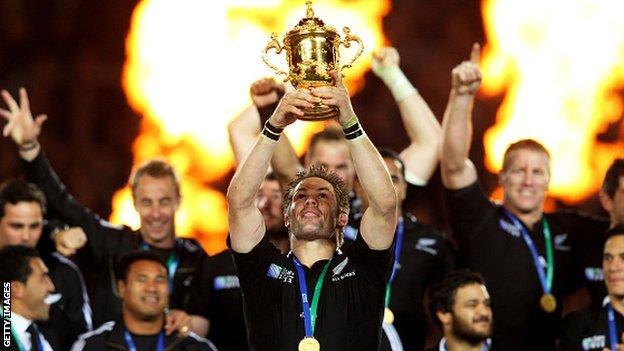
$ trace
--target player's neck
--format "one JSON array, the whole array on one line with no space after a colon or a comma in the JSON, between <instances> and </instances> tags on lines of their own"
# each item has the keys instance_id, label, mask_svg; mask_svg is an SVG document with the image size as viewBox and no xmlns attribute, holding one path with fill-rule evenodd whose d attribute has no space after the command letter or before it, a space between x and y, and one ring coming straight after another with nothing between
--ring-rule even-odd
<instances>
[{"instance_id":1,"label":"player's neck","mask_svg":"<svg viewBox=\"0 0 624 351\"><path fill-rule=\"evenodd\" d=\"M542 218L543 214L541 207L529 212L523 212L518 210L511 206L504 205L505 209L506 209L513 214L523 223L530 229L532 230L537 222Z\"/></svg>"},{"instance_id":2,"label":"player's neck","mask_svg":"<svg viewBox=\"0 0 624 351\"><path fill-rule=\"evenodd\" d=\"M302 264L310 268L317 261L330 259L333 255L336 249L336 244L332 241L336 238L333 237L329 239L305 240L299 239L292 237L291 240L291 249L293 253Z\"/></svg>"},{"instance_id":3,"label":"player's neck","mask_svg":"<svg viewBox=\"0 0 624 351\"><path fill-rule=\"evenodd\" d=\"M158 333L162 330L164 323L164 314L161 315L150 320L144 320L134 315L130 312L124 309L123 314L123 318L126 329L131 333L137 335L153 335Z\"/></svg>"},{"instance_id":4,"label":"player's neck","mask_svg":"<svg viewBox=\"0 0 624 351\"><path fill-rule=\"evenodd\" d=\"M477 344L472 344L453 335L449 335L446 339L447 349L449 351L479 351L483 348L485 341Z\"/></svg>"},{"instance_id":5,"label":"player's neck","mask_svg":"<svg viewBox=\"0 0 624 351\"><path fill-rule=\"evenodd\" d=\"M609 297L611 304L614 309L615 310L622 315L624 315L624 296L617 296L610 294Z\"/></svg>"}]
</instances>

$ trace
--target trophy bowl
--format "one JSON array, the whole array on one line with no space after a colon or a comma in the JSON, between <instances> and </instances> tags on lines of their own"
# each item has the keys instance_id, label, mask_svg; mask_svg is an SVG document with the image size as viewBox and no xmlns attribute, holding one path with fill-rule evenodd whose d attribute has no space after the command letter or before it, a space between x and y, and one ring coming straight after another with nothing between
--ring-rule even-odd
<instances>
[{"instance_id":1,"label":"trophy bowl","mask_svg":"<svg viewBox=\"0 0 624 351\"><path fill-rule=\"evenodd\" d=\"M270 41L263 51L262 57L264 62L278 74L285 77L285 82L290 81L295 88L306 88L333 85L334 81L328 73L334 69L341 74L344 69L350 67L360 56L364 49L362 41L358 36L351 34L349 27L344 27L345 38L343 40L335 29L324 24L322 20L315 17L311 1L307 1L306 17L301 20L285 37L282 45L278 40L277 33L272 33ZM317 101L312 108L304 109L304 115L298 119L317 121L337 117L339 112L336 108ZM285 50L289 72L285 72L269 61L267 53L272 49L278 55ZM340 67L340 44L349 49L352 42L356 42L358 46L358 51L350 62Z\"/></svg>"}]
</instances>

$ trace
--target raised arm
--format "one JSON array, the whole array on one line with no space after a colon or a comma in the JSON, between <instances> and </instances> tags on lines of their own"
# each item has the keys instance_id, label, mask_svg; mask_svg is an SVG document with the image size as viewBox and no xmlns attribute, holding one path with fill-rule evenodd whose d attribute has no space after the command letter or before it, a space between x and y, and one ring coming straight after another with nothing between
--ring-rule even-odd
<instances>
[{"instance_id":1,"label":"raised arm","mask_svg":"<svg viewBox=\"0 0 624 351\"><path fill-rule=\"evenodd\" d=\"M38 141L42 125L47 117L43 115L33 118L30 110L27 92L23 87L20 91L20 101L19 105L7 91L2 91L2 96L11 111L0 109L0 113L8 122L3 131L4 136L11 137L18 147L19 153L23 161L24 170L28 179L37 185L45 193L48 209L57 217L68 225L81 227L86 234L91 252L89 256L89 262L98 265L103 262L102 256L107 249L107 244L113 245L113 236L120 231L104 221L97 215L76 201L58 177L48 162ZM72 239L84 244L84 238L80 238L81 232L65 232L55 241L58 245L60 239L67 245ZM70 234L75 237L70 238Z\"/></svg>"},{"instance_id":2,"label":"raised arm","mask_svg":"<svg viewBox=\"0 0 624 351\"><path fill-rule=\"evenodd\" d=\"M399 108L404 127L410 139L410 145L402 151L400 155L406 167L406 182L417 185L426 185L436 168L439 160L439 148L441 140L441 126L428 105L409 81L400 68L400 57L398 51L392 47L385 47L373 55L373 71L385 84L390 90Z\"/></svg>"},{"instance_id":3,"label":"raised arm","mask_svg":"<svg viewBox=\"0 0 624 351\"><path fill-rule=\"evenodd\" d=\"M369 206L363 214L360 226L360 232L364 240L371 249L382 250L389 248L392 244L397 220L397 196L390 177L384 162L374 145L363 131L353 110L347 90L342 81L341 75L334 71L330 73L335 81L335 86L321 87L313 90L312 94L321 98L325 104L336 107L340 110L339 121L343 129L359 181L369 200Z\"/></svg>"},{"instance_id":4,"label":"raised arm","mask_svg":"<svg viewBox=\"0 0 624 351\"><path fill-rule=\"evenodd\" d=\"M303 116L302 108L312 107L315 100L307 90L295 90L285 94L249 153L239 166L228 188L227 195L231 246L233 250L239 253L247 253L257 245L263 237L266 231L263 217L255 202L256 195L267 171L272 156L275 150L281 131L288 125L294 122L297 116Z\"/></svg>"},{"instance_id":5,"label":"raised arm","mask_svg":"<svg viewBox=\"0 0 624 351\"><path fill-rule=\"evenodd\" d=\"M480 46L475 43L472 48L470 61L464 61L452 70L452 86L442 125L443 133L440 161L443 185L449 189L461 189L477 181L477 174L474 165L468 158L472 136L472 109L476 92L480 85L482 76L478 66L480 55Z\"/></svg>"}]
</instances>

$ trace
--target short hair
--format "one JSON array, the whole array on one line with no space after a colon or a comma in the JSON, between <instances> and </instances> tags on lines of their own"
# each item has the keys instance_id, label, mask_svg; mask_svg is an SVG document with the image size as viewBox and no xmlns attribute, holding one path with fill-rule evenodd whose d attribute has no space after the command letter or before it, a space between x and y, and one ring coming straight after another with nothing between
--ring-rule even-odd
<instances>
[{"instance_id":1,"label":"short hair","mask_svg":"<svg viewBox=\"0 0 624 351\"><path fill-rule=\"evenodd\" d=\"M4 182L0 185L0 218L5 217L5 207L7 204L16 205L22 202L36 202L40 207L43 215L45 215L46 209L46 199L44 194L36 185L20 179L11 179Z\"/></svg>"},{"instance_id":2,"label":"short hair","mask_svg":"<svg viewBox=\"0 0 624 351\"><path fill-rule=\"evenodd\" d=\"M32 273L32 269L30 265L31 258L40 258L39 252L34 248L28 247L21 245L16 245L14 246L7 246L1 249L0 250L0 281L7 282L18 281L25 284Z\"/></svg>"},{"instance_id":3,"label":"short hair","mask_svg":"<svg viewBox=\"0 0 624 351\"><path fill-rule=\"evenodd\" d=\"M550 154L546 148L542 144L535 140L531 139L523 139L509 145L504 154L503 162L502 171L506 171L508 169L511 158L510 156L512 152L523 149L544 153L550 160Z\"/></svg>"},{"instance_id":4,"label":"short hair","mask_svg":"<svg viewBox=\"0 0 624 351\"><path fill-rule=\"evenodd\" d=\"M616 158L612 163L606 173L602 185L602 190L609 196L612 200L619 186L619 181L621 177L624 177L624 159L620 158Z\"/></svg>"},{"instance_id":5,"label":"short hair","mask_svg":"<svg viewBox=\"0 0 624 351\"><path fill-rule=\"evenodd\" d=\"M388 148L384 148L382 147L377 149L379 153L383 159L391 159L399 163L400 167L400 171L404 179L405 179L405 171L406 173L405 165L403 161L400 157L399 153L395 152L395 151Z\"/></svg>"},{"instance_id":6,"label":"short hair","mask_svg":"<svg viewBox=\"0 0 624 351\"><path fill-rule=\"evenodd\" d=\"M441 323L436 316L436 312L452 312L455 301L457 290L465 286L474 284L485 285L483 277L478 273L466 269L453 271L447 274L441 283L437 284L430 292L430 298L429 309L432 318L441 326Z\"/></svg>"},{"instance_id":7,"label":"short hair","mask_svg":"<svg viewBox=\"0 0 624 351\"><path fill-rule=\"evenodd\" d=\"M607 230L605 234L605 241L615 236L624 235L624 223L621 223Z\"/></svg>"},{"instance_id":8,"label":"short hair","mask_svg":"<svg viewBox=\"0 0 624 351\"><path fill-rule=\"evenodd\" d=\"M310 156L312 156L314 152L313 151L317 144L322 141L329 142L342 142L347 143L343 132L339 126L329 125L323 130L313 135L310 140L308 151Z\"/></svg>"},{"instance_id":9,"label":"short hair","mask_svg":"<svg viewBox=\"0 0 624 351\"><path fill-rule=\"evenodd\" d=\"M133 194L136 193L136 188L137 188L139 179L143 176L150 176L154 178L161 178L170 177L174 182L176 194L180 197L180 183L178 174L172 165L163 159L153 159L145 162L136 168L131 174L129 182Z\"/></svg>"},{"instance_id":10,"label":"short hair","mask_svg":"<svg viewBox=\"0 0 624 351\"><path fill-rule=\"evenodd\" d=\"M142 261L151 261L161 265L169 275L167 266L165 262L159 255L154 252L145 250L141 250L139 251L134 251L122 257L122 258L116 267L116 280L126 282L130 268L135 262Z\"/></svg>"},{"instance_id":11,"label":"short hair","mask_svg":"<svg viewBox=\"0 0 624 351\"><path fill-rule=\"evenodd\" d=\"M295 189L302 181L308 178L320 178L325 180L332 185L336 197L337 205L337 215L344 212L347 216L350 210L349 195L346 185L342 179L334 172L328 171L326 167L318 164L312 164L306 169L300 171L290 183L283 196L282 209L283 214L287 214L288 209L292 203ZM339 232L339 243L342 243L342 231Z\"/></svg>"}]
</instances>

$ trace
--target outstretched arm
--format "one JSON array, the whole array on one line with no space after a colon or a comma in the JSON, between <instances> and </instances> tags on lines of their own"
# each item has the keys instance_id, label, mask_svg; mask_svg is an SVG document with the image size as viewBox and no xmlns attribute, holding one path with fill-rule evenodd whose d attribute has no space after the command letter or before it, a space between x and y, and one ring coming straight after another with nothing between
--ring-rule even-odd
<instances>
[{"instance_id":1,"label":"outstretched arm","mask_svg":"<svg viewBox=\"0 0 624 351\"><path fill-rule=\"evenodd\" d=\"M323 103L339 108L339 121L343 129L359 181L369 200L369 206L364 213L361 221L360 232L364 240L371 249L382 250L389 248L392 244L397 220L397 199L394 187L384 162L377 150L370 140L363 131L353 110L347 90L343 83L340 73L333 71L331 73L335 81L335 86L321 87L313 90L312 94L323 99Z\"/></svg>"},{"instance_id":2,"label":"outstretched arm","mask_svg":"<svg viewBox=\"0 0 624 351\"><path fill-rule=\"evenodd\" d=\"M427 104L400 69L400 57L398 51L392 47L385 47L373 55L373 71L386 85L390 90L398 106L405 129L410 139L410 145L402 151L400 155L406 167L406 181L416 185L426 185L436 168L439 160L439 148L441 140L441 127L435 116Z\"/></svg>"},{"instance_id":3,"label":"outstretched arm","mask_svg":"<svg viewBox=\"0 0 624 351\"><path fill-rule=\"evenodd\" d=\"M472 124L471 117L475 94L480 85L482 76L478 66L480 55L480 46L475 43L472 49L470 60L462 62L452 70L452 87L442 126L443 132L443 138L441 148L441 168L443 185L449 189L458 189L463 188L473 183L477 180L476 170L472 162L468 159L472 135Z\"/></svg>"},{"instance_id":4,"label":"outstretched arm","mask_svg":"<svg viewBox=\"0 0 624 351\"><path fill-rule=\"evenodd\" d=\"M228 188L227 195L231 246L234 251L240 253L247 253L257 245L263 237L266 230L262 214L255 204L255 198L266 173L272 156L275 150L281 131L296 120L296 116L303 116L302 109L312 107L315 100L307 90L296 90L285 94L274 113L269 119L266 126L249 153L239 166Z\"/></svg>"}]
</instances>

